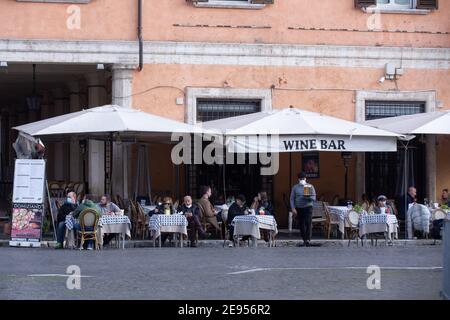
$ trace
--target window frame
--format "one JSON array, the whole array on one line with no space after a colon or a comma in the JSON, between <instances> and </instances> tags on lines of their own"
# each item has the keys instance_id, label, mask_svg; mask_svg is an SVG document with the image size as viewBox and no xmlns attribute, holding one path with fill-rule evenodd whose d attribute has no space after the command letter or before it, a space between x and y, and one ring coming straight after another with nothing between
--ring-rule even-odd
<instances>
[{"instance_id":1,"label":"window frame","mask_svg":"<svg viewBox=\"0 0 450 320\"><path fill-rule=\"evenodd\" d=\"M234 9L262 9L266 7L266 4L260 4L252 3L251 0L207 0L205 1L193 1L193 3L194 7L203 8L213 8Z\"/></svg>"}]
</instances>

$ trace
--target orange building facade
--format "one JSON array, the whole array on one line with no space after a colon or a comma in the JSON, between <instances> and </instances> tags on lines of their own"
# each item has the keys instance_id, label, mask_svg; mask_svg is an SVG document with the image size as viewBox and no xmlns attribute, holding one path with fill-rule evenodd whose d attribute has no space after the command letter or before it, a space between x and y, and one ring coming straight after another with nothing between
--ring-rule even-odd
<instances>
[{"instance_id":1,"label":"orange building facade","mask_svg":"<svg viewBox=\"0 0 450 320\"><path fill-rule=\"evenodd\" d=\"M52 116L110 103L145 111L192 124L223 117L292 106L358 122L374 118L450 109L450 1L391 0L369 1L339 0L276 0L272 1L226 0L193 1L179 0L106 0L56 1L11 0L0 2L0 89L2 161L1 180L5 186L11 181L14 153L9 146L16 136L11 127ZM135 194L137 146L132 144L115 145L114 151L102 141L90 141L85 152L74 139L48 142L48 176L51 181L88 181L91 193L111 192L128 198ZM171 146L166 143L152 143L149 147L149 164L154 192L176 196L191 192L196 198L199 184L214 184L219 198L223 182L223 167L175 166L170 161ZM226 182L227 195L243 192L250 196L263 188L271 194L280 224L287 223L286 199L302 165L303 154L280 154L280 171L272 177L255 176L256 168L249 166L234 167L227 171ZM374 196L382 192L393 198L399 195L398 176L402 155L400 151L395 154L353 154L348 171L348 198L358 201L364 193ZM422 198L438 199L443 188L450 187L450 137L416 137L412 154L412 176ZM335 196L344 197L344 164L340 153L322 152L318 156L320 175L309 180L324 199L331 201ZM43 98L40 110L31 110L22 102L32 90L32 64L36 64L36 86ZM112 153L114 171L109 173L108 152Z\"/></svg>"}]
</instances>

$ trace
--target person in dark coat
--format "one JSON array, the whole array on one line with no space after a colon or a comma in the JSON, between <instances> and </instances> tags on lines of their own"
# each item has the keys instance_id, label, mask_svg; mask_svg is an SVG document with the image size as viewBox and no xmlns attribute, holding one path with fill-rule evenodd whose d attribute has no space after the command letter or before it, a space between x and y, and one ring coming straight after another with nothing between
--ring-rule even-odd
<instances>
[{"instance_id":1,"label":"person in dark coat","mask_svg":"<svg viewBox=\"0 0 450 320\"><path fill-rule=\"evenodd\" d=\"M199 209L197 205L193 204L191 196L188 195L184 197L184 201L182 205L178 208L177 212L182 212L185 216L188 222L188 232L189 232L188 236L192 247L197 247L196 238L196 232L198 231L200 237L204 238L208 238L211 234L206 232L201 224L200 219L200 213Z\"/></svg>"},{"instance_id":2,"label":"person in dark coat","mask_svg":"<svg viewBox=\"0 0 450 320\"><path fill-rule=\"evenodd\" d=\"M234 237L234 228L231 224L233 220L236 216L245 215L249 214L248 213L248 208L245 203L246 199L244 195L238 195L236 198L234 203L230 206L228 210L227 223L227 227L229 231L229 240L233 241ZM244 240L248 239L248 235L242 238Z\"/></svg>"},{"instance_id":3,"label":"person in dark coat","mask_svg":"<svg viewBox=\"0 0 450 320\"><path fill-rule=\"evenodd\" d=\"M66 229L65 220L67 215L74 211L77 207L77 196L75 192L69 192L65 201L63 205L59 208L57 216L57 243L56 248L59 249L63 247L64 238Z\"/></svg>"}]
</instances>

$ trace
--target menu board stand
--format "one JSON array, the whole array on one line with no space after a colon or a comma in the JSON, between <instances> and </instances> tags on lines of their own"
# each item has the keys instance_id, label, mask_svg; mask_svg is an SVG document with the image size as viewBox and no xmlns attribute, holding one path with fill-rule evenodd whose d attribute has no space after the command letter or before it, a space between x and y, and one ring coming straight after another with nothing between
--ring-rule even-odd
<instances>
[{"instance_id":1,"label":"menu board stand","mask_svg":"<svg viewBox=\"0 0 450 320\"><path fill-rule=\"evenodd\" d=\"M45 160L41 159L16 159L14 176L13 199L12 225L10 246L29 247L41 247L43 215L44 217L44 195L45 173Z\"/></svg>"}]
</instances>

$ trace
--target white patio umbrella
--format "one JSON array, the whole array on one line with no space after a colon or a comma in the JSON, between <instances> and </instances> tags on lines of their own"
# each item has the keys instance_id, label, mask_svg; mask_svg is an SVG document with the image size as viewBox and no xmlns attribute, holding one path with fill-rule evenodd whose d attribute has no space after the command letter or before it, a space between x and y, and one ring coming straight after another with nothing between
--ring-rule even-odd
<instances>
[{"instance_id":1,"label":"white patio umbrella","mask_svg":"<svg viewBox=\"0 0 450 320\"><path fill-rule=\"evenodd\" d=\"M414 135L421 134L442 135L446 135L450 134L450 111L434 111L436 112L422 113L409 115L371 120L364 122L364 124L380 129L387 130L401 134L407 134ZM404 173L404 187L407 188L408 176L407 163L408 143L404 143L405 154ZM407 211L407 202L406 191L405 189L404 209L405 215Z\"/></svg>"},{"instance_id":2,"label":"white patio umbrella","mask_svg":"<svg viewBox=\"0 0 450 320\"><path fill-rule=\"evenodd\" d=\"M372 120L370 120L363 123L367 125L384 130L387 130L401 134L437 134L435 135L444 134L450 134L450 111L437 111L433 112L416 114Z\"/></svg>"},{"instance_id":3,"label":"white patio umbrella","mask_svg":"<svg viewBox=\"0 0 450 320\"><path fill-rule=\"evenodd\" d=\"M84 136L99 139L107 139L111 141L115 139L139 138L147 140L150 138L159 140L164 139L170 142L170 135L173 133L188 134L195 133L199 134L203 132L202 128L141 111L136 109L126 108L115 105L106 105L58 116L12 128L24 133L33 136L45 137L49 138L53 137L60 139L61 135L80 136Z\"/></svg>"},{"instance_id":4,"label":"white patio umbrella","mask_svg":"<svg viewBox=\"0 0 450 320\"><path fill-rule=\"evenodd\" d=\"M202 129L198 127L145 112L135 109L122 107L115 105L104 105L106 106L97 107L67 114L27 124L12 128L19 131L24 132L32 136L71 135L85 135L100 136L113 133L136 134L141 133L159 135L175 133L201 133Z\"/></svg>"},{"instance_id":5,"label":"white patio umbrella","mask_svg":"<svg viewBox=\"0 0 450 320\"><path fill-rule=\"evenodd\" d=\"M380 151L384 152L397 150L397 139L402 139L402 135L334 117L290 107L285 109L261 112L202 123L204 129L216 130L225 136L228 152L243 153L249 153L319 151L350 152Z\"/></svg>"}]
</instances>

